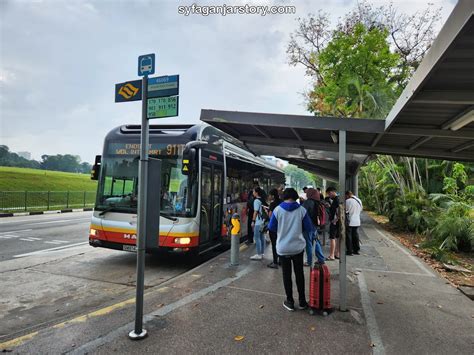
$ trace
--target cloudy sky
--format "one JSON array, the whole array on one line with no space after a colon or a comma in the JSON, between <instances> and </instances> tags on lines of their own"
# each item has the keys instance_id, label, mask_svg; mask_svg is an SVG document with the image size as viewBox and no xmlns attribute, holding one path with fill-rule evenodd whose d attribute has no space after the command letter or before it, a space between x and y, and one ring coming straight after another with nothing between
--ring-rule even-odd
<instances>
[{"instance_id":1,"label":"cloudy sky","mask_svg":"<svg viewBox=\"0 0 474 355\"><path fill-rule=\"evenodd\" d=\"M357 0L266 1L262 0L233 1L109 0L84 1L66 0L0 0L0 144L8 145L12 151L30 151L37 160L43 154L79 154L83 161L93 161L94 156L101 153L104 135L113 127L127 123L139 123L141 115L140 102L114 104L114 83L137 79L137 57L142 54L156 53L157 75L180 74L180 116L161 121L180 123L198 122L201 108L282 113L307 114L301 93L310 87L310 79L305 77L303 68L289 66L285 51L291 34L297 26L296 18L321 10L330 13L334 22L354 6ZM198 14L185 16L178 13L178 6L188 6L194 3L201 5L244 4L256 5L287 4L296 6L297 15L211 15L206 17ZM442 24L453 9L456 0L392 0L398 10L409 13L424 8L429 2L442 7ZM387 4L390 0L373 0L374 5Z\"/></svg>"}]
</instances>

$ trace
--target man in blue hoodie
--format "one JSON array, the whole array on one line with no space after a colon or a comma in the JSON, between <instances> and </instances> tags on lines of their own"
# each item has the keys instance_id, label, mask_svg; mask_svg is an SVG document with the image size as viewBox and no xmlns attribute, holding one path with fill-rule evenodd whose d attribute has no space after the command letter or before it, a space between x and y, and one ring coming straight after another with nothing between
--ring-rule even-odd
<instances>
[{"instance_id":1,"label":"man in blue hoodie","mask_svg":"<svg viewBox=\"0 0 474 355\"><path fill-rule=\"evenodd\" d=\"M315 230L306 209L296 202L298 195L296 191L292 188L286 188L283 194L284 201L273 211L270 222L268 227L270 231L276 232L278 236L276 245L277 253L280 257L282 266L283 276L283 281L286 294L286 299L283 304L284 308L290 311L295 311L295 306L293 297L292 280L292 262L295 275L299 298L299 309L306 309L308 306L305 295L305 286L303 264L303 253L306 246L306 241L303 235L303 231L314 234Z\"/></svg>"}]
</instances>

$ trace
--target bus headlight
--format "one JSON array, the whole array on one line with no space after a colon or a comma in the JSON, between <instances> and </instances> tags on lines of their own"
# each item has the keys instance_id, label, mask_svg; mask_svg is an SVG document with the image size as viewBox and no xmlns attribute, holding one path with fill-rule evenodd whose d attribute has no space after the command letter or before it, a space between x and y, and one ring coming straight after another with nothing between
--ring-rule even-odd
<instances>
[{"instance_id":1,"label":"bus headlight","mask_svg":"<svg viewBox=\"0 0 474 355\"><path fill-rule=\"evenodd\" d=\"M191 243L191 238L187 237L183 238L176 238L174 239L174 243L177 244L186 245Z\"/></svg>"},{"instance_id":2,"label":"bus headlight","mask_svg":"<svg viewBox=\"0 0 474 355\"><path fill-rule=\"evenodd\" d=\"M90 230L90 235L93 236L97 236L97 230L92 228Z\"/></svg>"}]
</instances>

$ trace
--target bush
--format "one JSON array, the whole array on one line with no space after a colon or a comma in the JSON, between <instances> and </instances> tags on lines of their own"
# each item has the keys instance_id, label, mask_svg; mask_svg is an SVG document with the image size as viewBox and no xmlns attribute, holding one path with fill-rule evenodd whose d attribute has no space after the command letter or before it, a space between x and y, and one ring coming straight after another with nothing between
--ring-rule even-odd
<instances>
[{"instance_id":1,"label":"bush","mask_svg":"<svg viewBox=\"0 0 474 355\"><path fill-rule=\"evenodd\" d=\"M439 215L434 226L430 231L430 240L433 244L438 245L440 249L445 249L455 251L459 251L470 252L474 243L474 225L471 214L473 209L468 204L461 202L455 202L444 212Z\"/></svg>"},{"instance_id":2,"label":"bush","mask_svg":"<svg viewBox=\"0 0 474 355\"><path fill-rule=\"evenodd\" d=\"M402 229L418 233L422 233L426 232L436 215L436 210L434 205L427 197L425 193L420 191L416 193L408 193L403 197L399 197L395 199L392 209L389 211L388 216L393 223L398 227Z\"/></svg>"}]
</instances>

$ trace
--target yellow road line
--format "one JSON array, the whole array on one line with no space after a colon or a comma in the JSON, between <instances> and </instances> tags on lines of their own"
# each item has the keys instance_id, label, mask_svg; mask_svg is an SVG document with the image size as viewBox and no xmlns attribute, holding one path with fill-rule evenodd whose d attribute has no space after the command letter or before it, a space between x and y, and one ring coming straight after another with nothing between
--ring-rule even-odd
<instances>
[{"instance_id":1,"label":"yellow road line","mask_svg":"<svg viewBox=\"0 0 474 355\"><path fill-rule=\"evenodd\" d=\"M16 347L33 338L38 334L38 331L31 333L14 339L1 343L0 344L0 350L4 350Z\"/></svg>"},{"instance_id":2,"label":"yellow road line","mask_svg":"<svg viewBox=\"0 0 474 355\"><path fill-rule=\"evenodd\" d=\"M91 318L105 315L110 313L116 310L124 307L130 304L135 303L135 298L132 298L125 301L117 303L107 307L77 317L64 322L62 322L52 326L55 329L59 329L71 324L82 323L86 321ZM35 337L39 332L37 331L16 338L2 343L0 343L0 350L9 349L20 346L25 342Z\"/></svg>"},{"instance_id":3,"label":"yellow road line","mask_svg":"<svg viewBox=\"0 0 474 355\"><path fill-rule=\"evenodd\" d=\"M101 316L108 314L117 309L123 308L127 305L135 303L135 298L132 298L125 301L121 302L115 304L95 311L72 319L55 325L52 327L56 329L62 328L70 324L86 322L89 318Z\"/></svg>"}]
</instances>

